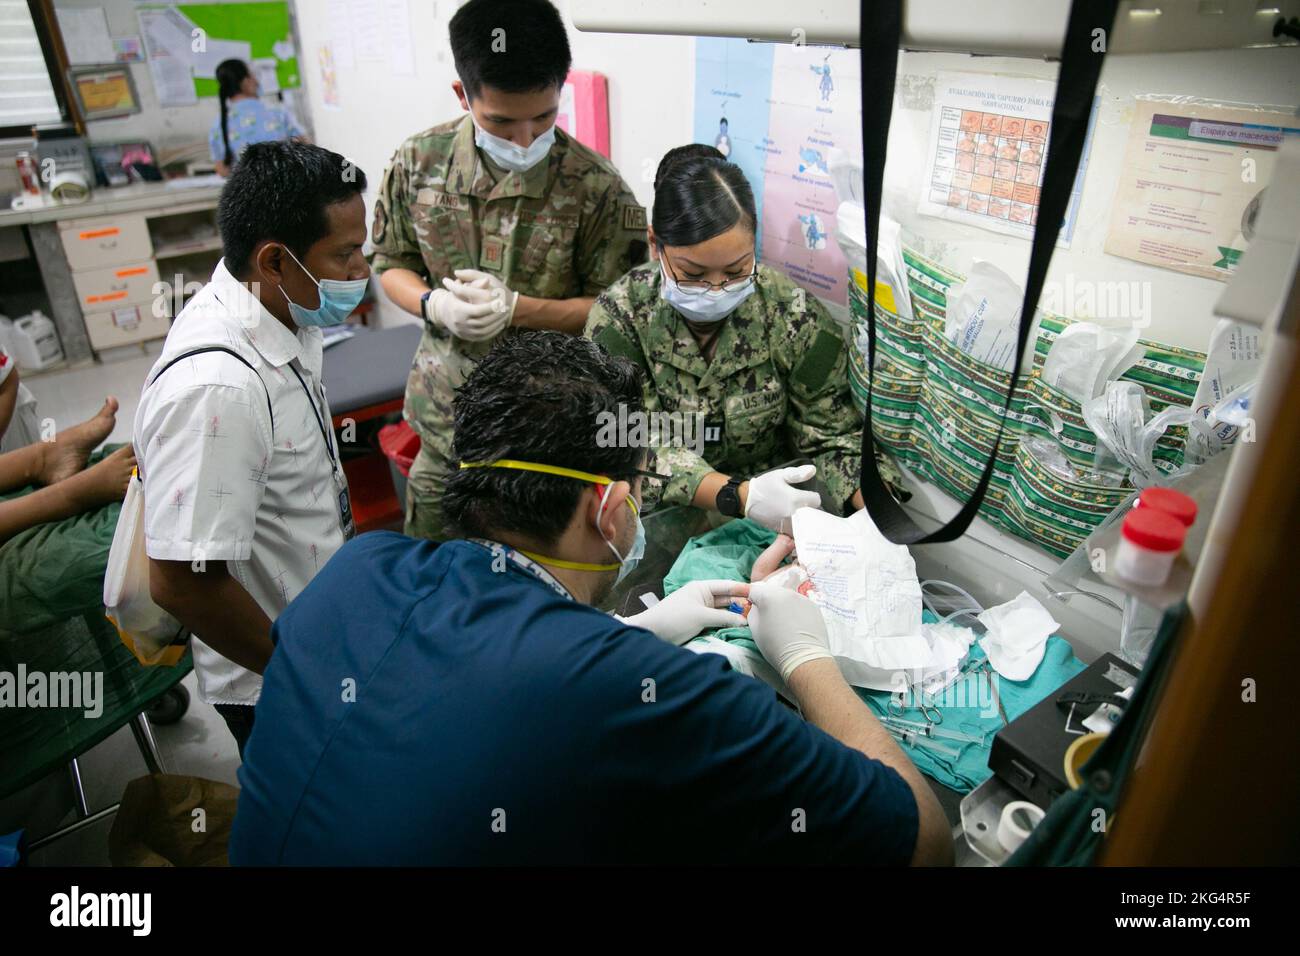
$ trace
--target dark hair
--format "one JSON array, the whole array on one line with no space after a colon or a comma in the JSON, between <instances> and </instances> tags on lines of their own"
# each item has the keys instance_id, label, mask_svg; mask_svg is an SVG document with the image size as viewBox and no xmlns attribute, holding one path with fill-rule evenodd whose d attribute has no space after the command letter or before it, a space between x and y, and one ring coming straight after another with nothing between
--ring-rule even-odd
<instances>
[{"instance_id":1,"label":"dark hair","mask_svg":"<svg viewBox=\"0 0 1300 956\"><path fill-rule=\"evenodd\" d=\"M469 0L450 20L450 43L457 72L469 98L475 98L486 85L508 93L530 92L563 85L572 61L564 23L557 9L546 0Z\"/></svg>"},{"instance_id":2,"label":"dark hair","mask_svg":"<svg viewBox=\"0 0 1300 956\"><path fill-rule=\"evenodd\" d=\"M220 114L222 138L224 149L224 162L228 167L233 165L233 158L229 140L227 125L227 100L240 93L242 82L251 75L249 68L245 62L239 59L226 59L216 67L215 76L219 86Z\"/></svg>"},{"instance_id":3,"label":"dark hair","mask_svg":"<svg viewBox=\"0 0 1300 956\"><path fill-rule=\"evenodd\" d=\"M652 224L656 239L662 245L689 246L706 241L739 225L755 233L757 220L754 198L750 185L740 168L724 159L719 151L709 146L692 144L671 150L661 161L655 177Z\"/></svg>"},{"instance_id":4,"label":"dark hair","mask_svg":"<svg viewBox=\"0 0 1300 956\"><path fill-rule=\"evenodd\" d=\"M630 413L643 409L641 372L630 360L612 355L593 341L552 330L520 330L501 339L472 371L454 399L454 453L459 463L513 459L548 464L631 481L646 455L645 448L597 441L604 412L618 416L620 404ZM501 531L517 532L543 544L552 543L567 528L585 486L581 480L535 472L494 468L455 469L441 500L444 513L452 527L467 537L490 537Z\"/></svg>"},{"instance_id":5,"label":"dark hair","mask_svg":"<svg viewBox=\"0 0 1300 956\"><path fill-rule=\"evenodd\" d=\"M364 191L367 184L364 172L340 155L315 145L298 142L270 141L248 145L222 190L217 211L225 261L232 274L241 278L247 274L251 256L258 243L267 240L282 242L301 259L312 245L330 232L325 207L348 200Z\"/></svg>"}]
</instances>

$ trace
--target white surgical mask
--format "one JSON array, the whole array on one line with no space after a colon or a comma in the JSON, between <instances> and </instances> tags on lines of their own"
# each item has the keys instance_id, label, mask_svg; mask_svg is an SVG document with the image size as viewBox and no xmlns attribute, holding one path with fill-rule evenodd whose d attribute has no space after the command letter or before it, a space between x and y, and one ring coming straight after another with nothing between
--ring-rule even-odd
<instances>
[{"instance_id":1,"label":"white surgical mask","mask_svg":"<svg viewBox=\"0 0 1300 956\"><path fill-rule=\"evenodd\" d=\"M660 296L682 315L693 321L704 323L718 322L730 315L755 289L755 283L752 276L740 287L728 290L684 291L668 273L660 259L662 278Z\"/></svg>"},{"instance_id":2,"label":"white surgical mask","mask_svg":"<svg viewBox=\"0 0 1300 956\"><path fill-rule=\"evenodd\" d=\"M604 541L619 561L619 569L614 586L622 582L639 564L644 556L647 541L644 527L634 500L629 496L625 500L633 512L636 523L636 530L633 542L626 556L620 554L612 542L606 537ZM612 482L606 488L602 498L601 512L603 513L606 500L613 488ZM604 539L604 532L598 525L597 530Z\"/></svg>"},{"instance_id":3,"label":"white surgical mask","mask_svg":"<svg viewBox=\"0 0 1300 956\"><path fill-rule=\"evenodd\" d=\"M499 137L484 130L475 122L475 142L477 147L481 149L496 163L506 169L516 172L524 172L541 162L548 154L555 140L555 125L551 126L547 131L535 138L527 148L519 146L509 140Z\"/></svg>"}]
</instances>

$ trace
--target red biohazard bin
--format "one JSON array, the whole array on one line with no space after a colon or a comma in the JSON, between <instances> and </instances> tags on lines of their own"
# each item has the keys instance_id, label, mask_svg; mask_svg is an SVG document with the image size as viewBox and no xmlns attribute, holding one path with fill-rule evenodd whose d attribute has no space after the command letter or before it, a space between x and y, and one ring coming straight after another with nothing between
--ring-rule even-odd
<instances>
[{"instance_id":1,"label":"red biohazard bin","mask_svg":"<svg viewBox=\"0 0 1300 956\"><path fill-rule=\"evenodd\" d=\"M398 423L385 426L380 429L378 437L380 448L389 462L393 484L399 506L404 507L406 498L406 480L413 462L420 449L420 437L405 420Z\"/></svg>"}]
</instances>

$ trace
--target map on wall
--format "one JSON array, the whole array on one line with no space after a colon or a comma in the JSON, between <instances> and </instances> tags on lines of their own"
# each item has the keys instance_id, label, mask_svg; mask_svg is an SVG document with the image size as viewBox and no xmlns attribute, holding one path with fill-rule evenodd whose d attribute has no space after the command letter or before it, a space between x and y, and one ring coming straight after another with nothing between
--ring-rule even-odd
<instances>
[{"instance_id":1,"label":"map on wall","mask_svg":"<svg viewBox=\"0 0 1300 956\"><path fill-rule=\"evenodd\" d=\"M834 236L838 202L828 166L830 149L838 148L856 157L861 155L859 54L856 50L788 44L753 44L737 39L699 38L696 43L694 140L716 146L744 171L753 190L760 223L759 251L760 259L829 303L845 305L847 292L846 262Z\"/></svg>"}]
</instances>

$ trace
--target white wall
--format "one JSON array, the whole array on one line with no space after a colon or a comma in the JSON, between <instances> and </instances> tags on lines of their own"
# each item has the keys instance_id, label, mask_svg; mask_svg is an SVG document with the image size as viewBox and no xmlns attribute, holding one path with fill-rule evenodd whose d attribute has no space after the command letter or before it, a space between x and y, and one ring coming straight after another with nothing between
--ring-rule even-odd
<instances>
[{"instance_id":1,"label":"white wall","mask_svg":"<svg viewBox=\"0 0 1300 956\"><path fill-rule=\"evenodd\" d=\"M1072 247L1056 250L1047 280L1068 288L1067 279L1135 283L1149 296L1152 320L1142 337L1204 351L1214 320L1211 310L1225 284L1150 266L1103 253L1112 201L1124 158L1136 94L1176 94L1226 102L1292 106L1300 102L1300 77L1294 49L1281 48L1180 54L1122 55L1107 57L1101 80L1100 105ZM927 96L937 71L1005 73L1056 81L1057 64L1031 60L939 54L904 53L899 63L900 95L895 105L886 178L886 209L925 252L964 272L975 258L990 260L1022 283L1028 266L1029 242L942 219L918 215L916 209L922 191L932 118Z\"/></svg>"},{"instance_id":2,"label":"white wall","mask_svg":"<svg viewBox=\"0 0 1300 956\"><path fill-rule=\"evenodd\" d=\"M193 158L208 160L208 133L220 114L217 98L200 97L196 105L163 108L159 104L148 62L131 64L131 74L140 100L141 112L120 118L92 121L86 125L90 143L115 142L138 138L150 142L155 149L155 156L163 159L180 151L193 151ZM138 0L56 0L55 9L103 7L111 36L139 36L140 30L137 14ZM303 123L310 119L290 93L286 94L289 106ZM323 5L324 0L300 0L303 7ZM237 0L207 0L207 2L237 2Z\"/></svg>"},{"instance_id":3,"label":"white wall","mask_svg":"<svg viewBox=\"0 0 1300 956\"><path fill-rule=\"evenodd\" d=\"M447 39L447 24L458 5L448 0L414 0L410 4L410 29L416 56L415 76L395 76L387 62L355 60L351 70L336 64L339 108L326 107L318 59L320 47L330 40L326 0L298 0L298 22L306 97L318 144L345 154L365 171L370 187L366 198L369 209L383 172L399 143L412 134L463 113L451 87L455 74ZM569 26L575 68L602 71L609 80L612 160L644 204L650 202L654 167L666 150L691 138L694 40L680 37L642 37L580 33ZM385 300L381 304L381 324L400 322L409 317Z\"/></svg>"}]
</instances>

